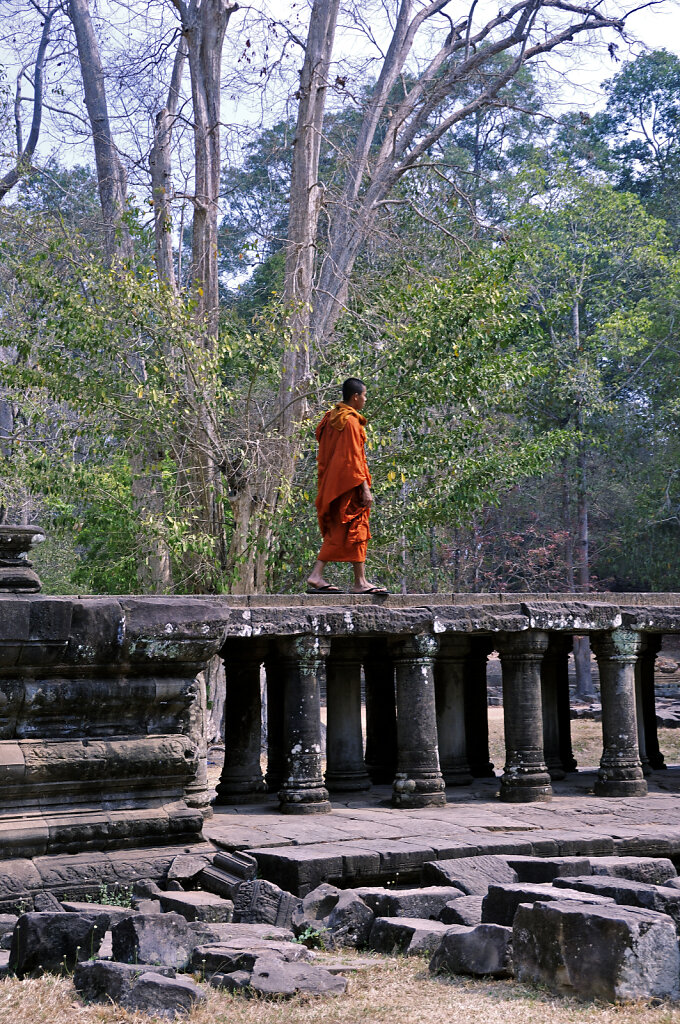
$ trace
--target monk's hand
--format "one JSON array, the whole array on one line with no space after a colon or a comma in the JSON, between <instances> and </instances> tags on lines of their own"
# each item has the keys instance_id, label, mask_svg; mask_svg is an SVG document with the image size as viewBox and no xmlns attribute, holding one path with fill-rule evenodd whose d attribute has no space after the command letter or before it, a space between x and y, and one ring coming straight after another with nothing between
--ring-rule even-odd
<instances>
[{"instance_id":1,"label":"monk's hand","mask_svg":"<svg viewBox=\"0 0 680 1024\"><path fill-rule=\"evenodd\" d=\"M361 504L364 506L370 506L373 501L373 497L368 485L365 481L361 486L360 496Z\"/></svg>"}]
</instances>

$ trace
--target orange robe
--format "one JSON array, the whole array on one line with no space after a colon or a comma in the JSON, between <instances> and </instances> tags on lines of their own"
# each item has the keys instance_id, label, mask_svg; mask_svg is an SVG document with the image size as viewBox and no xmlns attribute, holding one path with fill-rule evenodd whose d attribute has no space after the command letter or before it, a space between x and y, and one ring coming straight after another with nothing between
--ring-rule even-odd
<instances>
[{"instance_id":1,"label":"orange robe","mask_svg":"<svg viewBox=\"0 0 680 1024\"><path fill-rule=\"evenodd\" d=\"M318 490L316 505L323 543L317 559L326 562L365 562L368 542L371 536L369 528L370 507L361 505L360 492L363 481L372 484L364 448L366 441L365 418L347 404L339 403L325 415L315 431L318 444Z\"/></svg>"}]
</instances>

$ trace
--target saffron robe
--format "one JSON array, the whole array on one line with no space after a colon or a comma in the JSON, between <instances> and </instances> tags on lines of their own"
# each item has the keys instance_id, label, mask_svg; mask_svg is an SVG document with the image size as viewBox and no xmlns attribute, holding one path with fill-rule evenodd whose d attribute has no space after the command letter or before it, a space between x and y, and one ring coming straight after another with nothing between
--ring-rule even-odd
<instances>
[{"instance_id":1,"label":"saffron robe","mask_svg":"<svg viewBox=\"0 0 680 1024\"><path fill-rule=\"evenodd\" d=\"M325 415L315 431L318 444L318 491L316 502L319 526L324 541L317 559L326 562L365 562L368 542L371 536L369 526L370 507L361 504L361 486L365 481L370 487L371 481L365 454L366 433L364 417L346 403L339 403Z\"/></svg>"}]
</instances>

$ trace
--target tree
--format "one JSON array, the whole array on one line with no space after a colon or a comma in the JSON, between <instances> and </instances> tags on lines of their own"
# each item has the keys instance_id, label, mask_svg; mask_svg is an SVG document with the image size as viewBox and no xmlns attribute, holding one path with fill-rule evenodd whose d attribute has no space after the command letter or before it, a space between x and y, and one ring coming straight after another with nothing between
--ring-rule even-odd
<instances>
[{"instance_id":1,"label":"tree","mask_svg":"<svg viewBox=\"0 0 680 1024\"><path fill-rule=\"evenodd\" d=\"M573 455L563 466L564 523L568 544L565 563L572 568L566 583L586 593L591 587L590 533L589 526L590 497L589 466L593 450L608 444L600 426L618 404L645 404L639 390L638 371L650 355L650 325L645 300L668 267L667 241L662 223L649 217L634 196L572 178L556 182L556 198L543 209L529 205L519 217L527 254L520 273L528 283L530 297L540 316L545 332L544 362L551 369L536 396L536 415L573 431ZM580 695L589 696L590 653L585 637L575 645Z\"/></svg>"}]
</instances>

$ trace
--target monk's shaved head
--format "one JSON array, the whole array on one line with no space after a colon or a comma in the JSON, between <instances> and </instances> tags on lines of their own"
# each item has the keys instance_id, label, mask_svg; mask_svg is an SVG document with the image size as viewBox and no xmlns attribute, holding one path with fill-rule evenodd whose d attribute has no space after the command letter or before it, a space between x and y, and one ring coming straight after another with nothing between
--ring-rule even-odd
<instances>
[{"instance_id":1,"label":"monk's shaved head","mask_svg":"<svg viewBox=\"0 0 680 1024\"><path fill-rule=\"evenodd\" d=\"M357 394L361 394L365 390L366 386L363 381L354 377L350 377L343 382L342 389L342 396L343 402L348 403L352 397Z\"/></svg>"}]
</instances>

